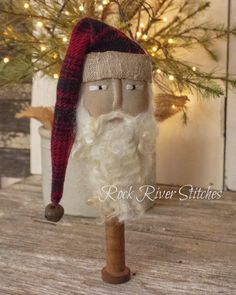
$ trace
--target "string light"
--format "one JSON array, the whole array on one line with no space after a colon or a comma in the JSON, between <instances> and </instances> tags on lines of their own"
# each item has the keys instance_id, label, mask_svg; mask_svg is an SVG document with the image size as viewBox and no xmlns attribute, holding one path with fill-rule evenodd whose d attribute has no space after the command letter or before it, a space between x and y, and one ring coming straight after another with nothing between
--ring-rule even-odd
<instances>
[{"instance_id":1,"label":"string light","mask_svg":"<svg viewBox=\"0 0 236 295\"><path fill-rule=\"evenodd\" d=\"M145 33L142 37L144 41L145 39L145 42L148 38L148 37Z\"/></svg>"},{"instance_id":2,"label":"string light","mask_svg":"<svg viewBox=\"0 0 236 295\"><path fill-rule=\"evenodd\" d=\"M42 27L43 25L44 24L40 21L38 21L37 24L38 27Z\"/></svg>"},{"instance_id":3,"label":"string light","mask_svg":"<svg viewBox=\"0 0 236 295\"><path fill-rule=\"evenodd\" d=\"M53 59L57 59L58 55L55 51L53 54Z\"/></svg>"},{"instance_id":4,"label":"string light","mask_svg":"<svg viewBox=\"0 0 236 295\"><path fill-rule=\"evenodd\" d=\"M144 24L142 22L140 25L140 28L144 28Z\"/></svg>"},{"instance_id":5,"label":"string light","mask_svg":"<svg viewBox=\"0 0 236 295\"><path fill-rule=\"evenodd\" d=\"M163 20L165 22L169 21L168 20L167 17L163 17L162 21Z\"/></svg>"},{"instance_id":6,"label":"string light","mask_svg":"<svg viewBox=\"0 0 236 295\"><path fill-rule=\"evenodd\" d=\"M63 40L62 38L63 42L67 42L68 41L67 37L63 37Z\"/></svg>"},{"instance_id":7,"label":"string light","mask_svg":"<svg viewBox=\"0 0 236 295\"><path fill-rule=\"evenodd\" d=\"M105 5L107 5L109 3L108 0L104 0L101 2Z\"/></svg>"},{"instance_id":8,"label":"string light","mask_svg":"<svg viewBox=\"0 0 236 295\"><path fill-rule=\"evenodd\" d=\"M192 67L192 69L194 72L198 69L196 67Z\"/></svg>"},{"instance_id":9,"label":"string light","mask_svg":"<svg viewBox=\"0 0 236 295\"><path fill-rule=\"evenodd\" d=\"M141 35L141 32L138 31L136 34L139 39Z\"/></svg>"},{"instance_id":10,"label":"string light","mask_svg":"<svg viewBox=\"0 0 236 295\"><path fill-rule=\"evenodd\" d=\"M84 11L84 6L81 4L79 7L80 12L81 11Z\"/></svg>"},{"instance_id":11,"label":"string light","mask_svg":"<svg viewBox=\"0 0 236 295\"><path fill-rule=\"evenodd\" d=\"M169 40L168 38L168 43L171 44L175 41L171 38Z\"/></svg>"},{"instance_id":12,"label":"string light","mask_svg":"<svg viewBox=\"0 0 236 295\"><path fill-rule=\"evenodd\" d=\"M172 104L172 106L171 106L174 111L177 107L176 106L176 105Z\"/></svg>"},{"instance_id":13,"label":"string light","mask_svg":"<svg viewBox=\"0 0 236 295\"><path fill-rule=\"evenodd\" d=\"M27 3L25 3L24 6L25 9L28 9L29 8L29 4Z\"/></svg>"},{"instance_id":14,"label":"string light","mask_svg":"<svg viewBox=\"0 0 236 295\"><path fill-rule=\"evenodd\" d=\"M103 10L103 5L99 5L98 8L98 10L101 10L99 11Z\"/></svg>"},{"instance_id":15,"label":"string light","mask_svg":"<svg viewBox=\"0 0 236 295\"><path fill-rule=\"evenodd\" d=\"M173 81L174 80L174 76L173 75L169 75L169 80Z\"/></svg>"},{"instance_id":16,"label":"string light","mask_svg":"<svg viewBox=\"0 0 236 295\"><path fill-rule=\"evenodd\" d=\"M157 47L155 46L153 46L152 49L153 52L156 52L157 51Z\"/></svg>"},{"instance_id":17,"label":"string light","mask_svg":"<svg viewBox=\"0 0 236 295\"><path fill-rule=\"evenodd\" d=\"M161 72L161 70L159 69L157 69L157 73L160 74Z\"/></svg>"},{"instance_id":18,"label":"string light","mask_svg":"<svg viewBox=\"0 0 236 295\"><path fill-rule=\"evenodd\" d=\"M67 12L66 10L65 13L68 17L69 13L68 10Z\"/></svg>"},{"instance_id":19,"label":"string light","mask_svg":"<svg viewBox=\"0 0 236 295\"><path fill-rule=\"evenodd\" d=\"M41 47L41 51L45 51L46 49L46 47L42 45Z\"/></svg>"},{"instance_id":20,"label":"string light","mask_svg":"<svg viewBox=\"0 0 236 295\"><path fill-rule=\"evenodd\" d=\"M9 62L11 60L7 57L4 57L3 61L5 64Z\"/></svg>"},{"instance_id":21,"label":"string light","mask_svg":"<svg viewBox=\"0 0 236 295\"><path fill-rule=\"evenodd\" d=\"M59 77L60 76L56 73L53 74L54 79L58 79Z\"/></svg>"}]
</instances>

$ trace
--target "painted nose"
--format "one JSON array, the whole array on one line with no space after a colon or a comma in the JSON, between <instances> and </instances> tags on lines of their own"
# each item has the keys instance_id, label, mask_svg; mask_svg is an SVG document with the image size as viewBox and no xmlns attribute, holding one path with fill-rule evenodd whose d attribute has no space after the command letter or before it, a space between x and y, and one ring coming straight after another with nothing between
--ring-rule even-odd
<instances>
[{"instance_id":1,"label":"painted nose","mask_svg":"<svg viewBox=\"0 0 236 295\"><path fill-rule=\"evenodd\" d=\"M122 106L122 81L119 79L112 79L113 95L113 101L112 108L113 110L117 110L121 108Z\"/></svg>"}]
</instances>

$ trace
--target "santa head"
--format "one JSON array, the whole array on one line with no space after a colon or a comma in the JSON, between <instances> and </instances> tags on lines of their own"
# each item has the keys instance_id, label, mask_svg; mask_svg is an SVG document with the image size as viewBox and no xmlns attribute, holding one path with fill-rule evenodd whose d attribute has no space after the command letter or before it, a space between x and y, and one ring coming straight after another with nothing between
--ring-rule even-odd
<instances>
[{"instance_id":1,"label":"santa head","mask_svg":"<svg viewBox=\"0 0 236 295\"><path fill-rule=\"evenodd\" d=\"M150 86L151 80L151 61L140 46L116 29L96 20L85 18L78 23L74 29L62 68L57 90L57 99L52 134L52 193L51 197L52 203L46 207L46 218L57 222L63 214L63 210L59 203L62 196L66 168L71 149L74 158L85 165L84 169L89 172L87 180L91 185L93 194L88 201L99 209L103 217L107 218L115 216L122 220L137 216L147 208L148 204L138 202L139 186L155 181L155 148L156 128L152 111L151 90ZM106 188L110 187L117 188L117 196L107 197ZM132 188L133 192L132 197L122 196L118 193Z\"/></svg>"}]
</instances>

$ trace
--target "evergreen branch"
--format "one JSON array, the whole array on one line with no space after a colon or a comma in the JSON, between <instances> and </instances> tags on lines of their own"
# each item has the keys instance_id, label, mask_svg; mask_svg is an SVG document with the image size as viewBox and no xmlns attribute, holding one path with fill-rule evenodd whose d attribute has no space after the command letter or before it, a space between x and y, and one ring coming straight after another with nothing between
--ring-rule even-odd
<instances>
[{"instance_id":1,"label":"evergreen branch","mask_svg":"<svg viewBox=\"0 0 236 295\"><path fill-rule=\"evenodd\" d=\"M190 33L193 32L193 34L197 31L204 32L202 33L210 32L221 33L226 35L228 30L223 28L215 28L205 27L201 25L195 25L197 26L190 27L186 29L175 34L171 34L172 38L176 38L184 36L186 33ZM230 31L233 32L233 31L234 30ZM168 34L167 35L168 37Z\"/></svg>"},{"instance_id":2,"label":"evergreen branch","mask_svg":"<svg viewBox=\"0 0 236 295\"><path fill-rule=\"evenodd\" d=\"M164 0L158 12L159 14L159 16L161 16L168 11L168 10L173 4L174 0Z\"/></svg>"},{"instance_id":3,"label":"evergreen branch","mask_svg":"<svg viewBox=\"0 0 236 295\"><path fill-rule=\"evenodd\" d=\"M171 26L171 30L172 30L176 29L175 30L185 23L190 19L191 19L206 9L210 7L210 2L206 2L201 5L195 10L191 13L186 16L185 18L181 19L178 20L176 24L172 27ZM170 30L170 27L169 28Z\"/></svg>"},{"instance_id":4,"label":"evergreen branch","mask_svg":"<svg viewBox=\"0 0 236 295\"><path fill-rule=\"evenodd\" d=\"M4 13L8 15L18 16L26 18L30 18L31 17L33 18L45 20L52 21L56 22L56 20L51 18L45 17L47 16L37 15L28 15L23 13L19 13L11 11L8 11L0 8L0 12Z\"/></svg>"},{"instance_id":5,"label":"evergreen branch","mask_svg":"<svg viewBox=\"0 0 236 295\"><path fill-rule=\"evenodd\" d=\"M153 37L155 38L156 37L159 35L160 35L167 30L174 24L179 21L179 15L184 9L188 4L188 0L185 0L183 4L179 7L178 12L177 12L175 17L173 18L171 22L170 22L165 26L158 31L156 33ZM172 0L168 5L166 9L170 6L172 5ZM164 12L165 11L161 12L164 13Z\"/></svg>"},{"instance_id":6,"label":"evergreen branch","mask_svg":"<svg viewBox=\"0 0 236 295\"><path fill-rule=\"evenodd\" d=\"M236 81L234 77L217 74L211 71L205 72L199 68L194 72L192 66L183 60L177 58L178 51L181 47L189 48L199 44L214 60L218 59L214 51L214 41L218 39L225 39L228 35L236 35L236 27L229 31L223 26L198 23L197 17L210 6L207 0L194 7L189 0L183 0L179 2L172 0L156 0L153 6L146 0L110 0L108 4L103 6L103 11L97 11L96 7L101 1L89 0L83 3L85 11L81 12L79 8L82 3L75 0L32 0L33 4L27 11L23 11L16 1L11 5L5 1L6 5L0 5L0 24L4 27L8 26L24 28L23 32L15 30L5 30L0 38L4 53L10 52L10 62L6 64L0 61L0 84L12 81L20 81L33 73L40 71L51 76L59 71L66 48L61 36L69 36L74 22L84 16L88 16L108 22L122 30L138 43L142 48L152 56L153 72L153 80L163 92L170 93L196 92L203 97L219 97L224 92L220 82L229 83L231 87L236 87ZM44 27L36 35L31 29L33 19L44 21ZM167 22L161 22L165 13L172 12L173 18ZM148 39L136 38L138 32L148 35ZM42 52L39 47L40 44L46 44L47 50ZM145 27L140 29L141 19L145 20ZM169 75L174 75L174 81L170 81ZM186 117L186 109L183 109L183 117ZM169 38L175 39L172 43L168 42ZM56 59L52 56L57 53ZM156 51L152 51L154 45ZM64 13L67 9L68 14Z\"/></svg>"},{"instance_id":7,"label":"evergreen branch","mask_svg":"<svg viewBox=\"0 0 236 295\"><path fill-rule=\"evenodd\" d=\"M61 15L67 4L70 0L65 0L65 1L61 7L57 14L56 19L60 18ZM52 28L52 35L54 33L56 26L56 22L55 22Z\"/></svg>"}]
</instances>

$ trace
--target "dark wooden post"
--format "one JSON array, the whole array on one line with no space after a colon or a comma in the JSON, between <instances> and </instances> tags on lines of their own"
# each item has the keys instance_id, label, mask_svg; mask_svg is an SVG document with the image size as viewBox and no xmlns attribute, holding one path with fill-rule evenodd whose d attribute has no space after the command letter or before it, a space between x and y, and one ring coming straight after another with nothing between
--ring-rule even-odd
<instances>
[{"instance_id":1,"label":"dark wooden post","mask_svg":"<svg viewBox=\"0 0 236 295\"><path fill-rule=\"evenodd\" d=\"M113 284L118 284L126 282L130 279L130 272L129 268L125 264L125 228L124 223L120 223L117 219L113 219L106 221L105 225L106 245L106 266L102 270L102 277L103 281Z\"/></svg>"}]
</instances>

